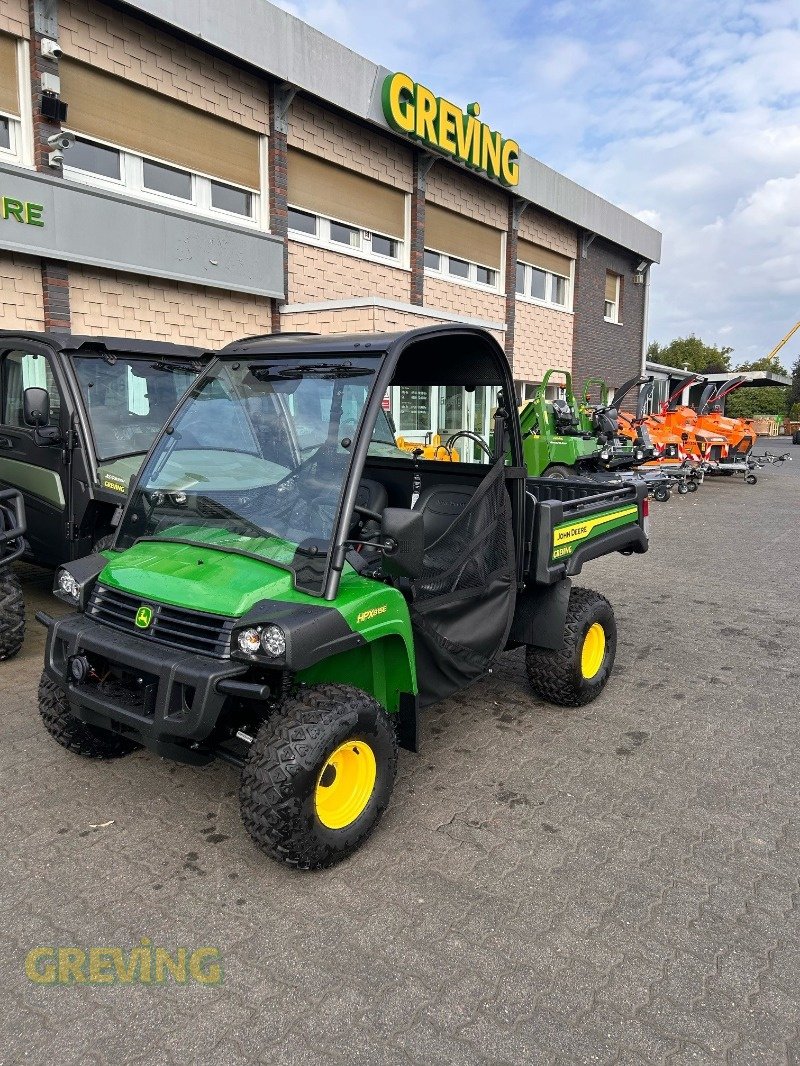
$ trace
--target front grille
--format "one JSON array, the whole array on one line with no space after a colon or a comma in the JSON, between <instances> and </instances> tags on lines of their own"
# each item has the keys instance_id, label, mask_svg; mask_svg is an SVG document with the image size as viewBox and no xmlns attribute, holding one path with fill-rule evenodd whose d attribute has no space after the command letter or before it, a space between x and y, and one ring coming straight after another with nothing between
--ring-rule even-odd
<instances>
[{"instance_id":1,"label":"front grille","mask_svg":"<svg viewBox=\"0 0 800 1066\"><path fill-rule=\"evenodd\" d=\"M223 659L230 656L230 636L234 623L234 619L145 600L103 585L97 584L92 592L86 611L88 616L110 627L188 652ZM151 624L146 629L135 626L136 613L143 606L149 607L153 612Z\"/></svg>"}]
</instances>

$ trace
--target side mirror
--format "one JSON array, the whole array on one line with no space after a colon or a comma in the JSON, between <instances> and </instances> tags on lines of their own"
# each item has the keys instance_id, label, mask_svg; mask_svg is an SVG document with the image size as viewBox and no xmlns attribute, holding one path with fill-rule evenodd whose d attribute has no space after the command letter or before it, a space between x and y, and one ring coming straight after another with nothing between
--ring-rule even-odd
<instances>
[{"instance_id":1,"label":"side mirror","mask_svg":"<svg viewBox=\"0 0 800 1066\"><path fill-rule=\"evenodd\" d=\"M50 418L50 402L48 390L41 387L27 387L23 393L23 420L26 425L39 429L48 427Z\"/></svg>"},{"instance_id":2,"label":"side mirror","mask_svg":"<svg viewBox=\"0 0 800 1066\"><path fill-rule=\"evenodd\" d=\"M382 511L381 536L383 555L383 568L389 575L413 578L419 576L424 569L424 520L421 512L400 508L387 507Z\"/></svg>"}]
</instances>

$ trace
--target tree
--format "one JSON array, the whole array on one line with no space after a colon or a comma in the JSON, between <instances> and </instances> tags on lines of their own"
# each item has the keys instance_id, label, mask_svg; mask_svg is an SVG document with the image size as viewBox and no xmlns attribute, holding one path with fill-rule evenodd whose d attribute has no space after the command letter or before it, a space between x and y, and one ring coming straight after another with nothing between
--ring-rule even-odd
<instances>
[{"instance_id":1,"label":"tree","mask_svg":"<svg viewBox=\"0 0 800 1066\"><path fill-rule=\"evenodd\" d=\"M792 384L789 389L787 399L787 409L791 412L793 408L800 405L800 355L795 361L792 367L791 373L792 377ZM800 414L793 417L800 418Z\"/></svg>"},{"instance_id":2,"label":"tree","mask_svg":"<svg viewBox=\"0 0 800 1066\"><path fill-rule=\"evenodd\" d=\"M784 416L787 411L787 389L784 385L774 387L740 388L731 393L726 403L726 413L735 417L774 416ZM766 356L752 362L740 365L737 370L743 372L755 371L786 375L786 371L776 356Z\"/></svg>"},{"instance_id":3,"label":"tree","mask_svg":"<svg viewBox=\"0 0 800 1066\"><path fill-rule=\"evenodd\" d=\"M705 344L700 338L692 335L684 338L677 338L664 347L653 341L648 348L648 359L680 369L686 368L697 373L725 373L731 371L730 358L733 348Z\"/></svg>"}]
</instances>

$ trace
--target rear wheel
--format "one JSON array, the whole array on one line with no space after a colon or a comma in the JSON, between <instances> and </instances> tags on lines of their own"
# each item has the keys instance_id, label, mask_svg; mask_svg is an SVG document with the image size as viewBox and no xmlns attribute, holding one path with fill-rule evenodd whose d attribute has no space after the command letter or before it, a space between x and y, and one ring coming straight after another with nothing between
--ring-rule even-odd
<instances>
[{"instance_id":1,"label":"rear wheel","mask_svg":"<svg viewBox=\"0 0 800 1066\"><path fill-rule=\"evenodd\" d=\"M659 502L666 502L670 499L671 495L669 487L665 485L657 485L653 490L653 498Z\"/></svg>"},{"instance_id":2,"label":"rear wheel","mask_svg":"<svg viewBox=\"0 0 800 1066\"><path fill-rule=\"evenodd\" d=\"M83 723L72 714L63 689L52 681L47 674L42 673L38 693L40 715L48 732L61 746L74 753L87 758L110 760L128 755L139 747L134 741L103 729Z\"/></svg>"},{"instance_id":3,"label":"rear wheel","mask_svg":"<svg viewBox=\"0 0 800 1066\"><path fill-rule=\"evenodd\" d=\"M262 724L252 744L243 769L239 793L243 823L253 839L270 857L300 869L317 869L332 866L356 850L373 831L389 801L396 773L397 745L393 726L385 710L371 697L350 685L328 684L304 688Z\"/></svg>"},{"instance_id":4,"label":"rear wheel","mask_svg":"<svg viewBox=\"0 0 800 1066\"><path fill-rule=\"evenodd\" d=\"M19 578L7 565L0 570L0 661L11 658L18 653L23 644L25 632L25 609L23 593Z\"/></svg>"},{"instance_id":5,"label":"rear wheel","mask_svg":"<svg viewBox=\"0 0 800 1066\"><path fill-rule=\"evenodd\" d=\"M753 474L747 474L745 477L745 481L748 485L752 485L757 483L757 476Z\"/></svg>"},{"instance_id":6,"label":"rear wheel","mask_svg":"<svg viewBox=\"0 0 800 1066\"><path fill-rule=\"evenodd\" d=\"M688 492L697 492L699 487L698 483L695 481L690 481L687 486Z\"/></svg>"},{"instance_id":7,"label":"rear wheel","mask_svg":"<svg viewBox=\"0 0 800 1066\"><path fill-rule=\"evenodd\" d=\"M595 591L581 588L573 588L570 593L563 647L559 650L528 646L526 650L526 667L530 684L536 694L549 702L562 706L581 706L595 700L605 686L612 671L615 657L617 633L613 609L607 599Z\"/></svg>"},{"instance_id":8,"label":"rear wheel","mask_svg":"<svg viewBox=\"0 0 800 1066\"><path fill-rule=\"evenodd\" d=\"M578 473L574 468L561 464L553 464L544 471L542 476L546 478L559 479L568 479L578 477Z\"/></svg>"}]
</instances>

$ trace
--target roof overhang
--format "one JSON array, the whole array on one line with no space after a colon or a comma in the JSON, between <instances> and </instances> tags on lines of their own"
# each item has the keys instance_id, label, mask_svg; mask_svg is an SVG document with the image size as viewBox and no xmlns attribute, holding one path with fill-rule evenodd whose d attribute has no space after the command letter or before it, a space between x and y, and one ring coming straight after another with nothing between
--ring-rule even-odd
<instances>
[{"instance_id":1,"label":"roof overhang","mask_svg":"<svg viewBox=\"0 0 800 1066\"><path fill-rule=\"evenodd\" d=\"M231 16L230 5L214 0L121 0L128 7L192 38L199 47L212 49L241 64L309 94L357 118L380 127L387 136L398 137L386 124L380 94L388 69L369 60L265 0L237 0L235 18ZM648 262L660 262L661 233L524 152L520 152L520 183L512 191L522 199L630 251ZM496 183L485 177L487 184L499 189Z\"/></svg>"}]
</instances>

